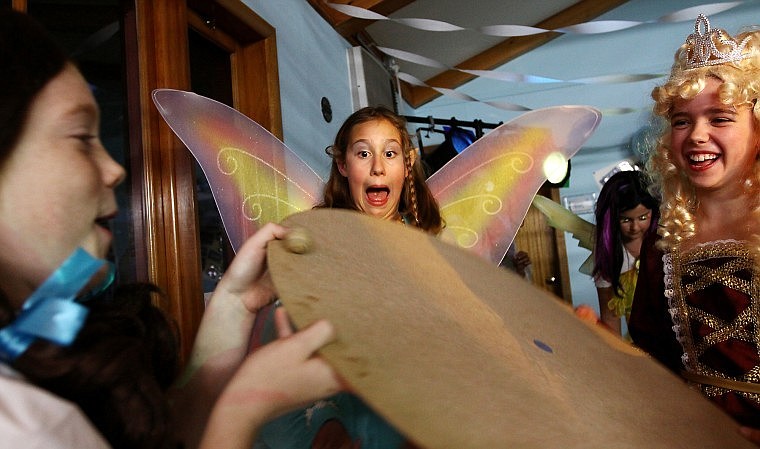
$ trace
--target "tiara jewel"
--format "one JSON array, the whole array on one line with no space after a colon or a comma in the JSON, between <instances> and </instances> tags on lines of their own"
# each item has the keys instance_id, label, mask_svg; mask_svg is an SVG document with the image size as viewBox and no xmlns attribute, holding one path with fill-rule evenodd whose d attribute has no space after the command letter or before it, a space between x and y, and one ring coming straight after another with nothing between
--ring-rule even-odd
<instances>
[{"instance_id":1,"label":"tiara jewel","mask_svg":"<svg viewBox=\"0 0 760 449\"><path fill-rule=\"evenodd\" d=\"M695 31L686 38L686 44L688 48L686 52L686 69L691 69L730 62L738 62L748 57L750 52L744 53L744 48L750 37L745 38L739 45L728 33L721 29L711 29L708 18L703 14L699 14L695 22L694 29ZM713 37L717 38L722 44L726 45L731 49L727 52L722 52L716 47Z\"/></svg>"}]
</instances>

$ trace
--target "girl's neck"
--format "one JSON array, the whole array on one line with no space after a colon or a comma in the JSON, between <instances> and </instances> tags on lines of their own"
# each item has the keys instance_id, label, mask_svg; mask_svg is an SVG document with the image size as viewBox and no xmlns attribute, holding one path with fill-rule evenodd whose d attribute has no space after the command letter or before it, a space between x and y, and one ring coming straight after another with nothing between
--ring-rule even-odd
<instances>
[{"instance_id":1,"label":"girl's neck","mask_svg":"<svg viewBox=\"0 0 760 449\"><path fill-rule=\"evenodd\" d=\"M628 241L623 243L624 248L635 258L639 257L641 246L643 241L643 237L637 239Z\"/></svg>"},{"instance_id":2,"label":"girl's neck","mask_svg":"<svg viewBox=\"0 0 760 449\"><path fill-rule=\"evenodd\" d=\"M699 201L694 216L696 224L696 234L690 243L695 244L718 240L747 240L757 229L757 224L753 222L749 215L756 205L749 193L744 191L740 194L727 194L720 192L705 192L699 195Z\"/></svg>"}]
</instances>

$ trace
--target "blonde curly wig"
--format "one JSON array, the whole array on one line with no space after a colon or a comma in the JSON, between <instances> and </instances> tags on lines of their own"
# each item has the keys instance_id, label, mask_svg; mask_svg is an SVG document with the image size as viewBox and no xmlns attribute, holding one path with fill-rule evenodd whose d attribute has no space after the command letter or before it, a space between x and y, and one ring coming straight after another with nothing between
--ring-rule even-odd
<instances>
[{"instance_id":1,"label":"blonde curly wig","mask_svg":"<svg viewBox=\"0 0 760 449\"><path fill-rule=\"evenodd\" d=\"M687 68L687 55L690 49L688 44L682 45L676 53L670 76L666 82L652 91L652 97L655 101L654 113L665 120L669 120L675 101L682 99L692 99L704 89L708 78L715 78L721 81L718 92L720 101L727 105L742 106L748 105L752 108L756 130L760 133L760 108L757 101L760 96L760 28L738 33L734 38L737 43L748 37L744 53L748 56L738 62L729 62L697 68ZM675 164L670 155L671 129L667 123L646 166L652 181L653 194L661 198L660 239L658 246L665 251L671 250L684 241L694 236L698 225L693 218L698 205L693 185ZM754 198L750 221L760 224L760 208L758 201L760 190L760 162L756 158L752 173L746 181L747 194ZM713 40L718 50L729 51L727 44L713 36ZM760 254L760 239L755 235L755 250Z\"/></svg>"}]
</instances>

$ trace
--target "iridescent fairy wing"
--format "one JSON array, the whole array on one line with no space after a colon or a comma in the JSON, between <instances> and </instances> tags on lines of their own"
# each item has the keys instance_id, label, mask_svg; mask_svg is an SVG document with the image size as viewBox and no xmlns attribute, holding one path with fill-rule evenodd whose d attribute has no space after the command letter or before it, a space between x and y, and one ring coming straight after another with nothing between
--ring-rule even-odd
<instances>
[{"instance_id":1,"label":"iridescent fairy wing","mask_svg":"<svg viewBox=\"0 0 760 449\"><path fill-rule=\"evenodd\" d=\"M167 89L158 89L153 92L153 100L163 118L191 152L201 167L209 183L232 247L236 250L250 235L266 222L278 222L292 213L310 208L320 200L324 182L306 163L263 127L234 109L217 101L189 92Z\"/></svg>"},{"instance_id":2,"label":"iridescent fairy wing","mask_svg":"<svg viewBox=\"0 0 760 449\"><path fill-rule=\"evenodd\" d=\"M537 191L547 179L543 169L545 161L559 152L568 161L594 131L601 120L601 113L593 108L581 106L560 106L528 112L493 130L472 144L430 177L427 182L437 200L446 223L442 238L473 251L496 264L502 260L523 220Z\"/></svg>"},{"instance_id":3,"label":"iridescent fairy wing","mask_svg":"<svg viewBox=\"0 0 760 449\"><path fill-rule=\"evenodd\" d=\"M546 216L548 225L560 230L571 233L573 238L578 241L578 246L592 251L592 253L580 267L579 271L584 274L591 275L593 268L593 255L595 236L595 225L589 222L552 200L543 196L536 195L532 202L535 207Z\"/></svg>"}]
</instances>

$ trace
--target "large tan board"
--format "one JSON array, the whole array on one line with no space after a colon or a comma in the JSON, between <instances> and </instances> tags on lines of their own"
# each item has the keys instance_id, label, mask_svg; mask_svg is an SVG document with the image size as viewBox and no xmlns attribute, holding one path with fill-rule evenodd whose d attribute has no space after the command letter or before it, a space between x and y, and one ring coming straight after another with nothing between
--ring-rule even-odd
<instances>
[{"instance_id":1,"label":"large tan board","mask_svg":"<svg viewBox=\"0 0 760 449\"><path fill-rule=\"evenodd\" d=\"M321 209L290 216L285 224L305 229L314 242L310 251L301 255L288 251L284 242L273 242L269 248L269 265L282 301L298 327L328 317L337 327L338 340L323 349L322 354L369 404L417 443L429 449L450 448L713 448L717 449L753 447L737 434L737 425L705 399L646 356L576 319L570 308L511 273L412 228L353 212Z\"/></svg>"}]
</instances>

